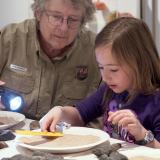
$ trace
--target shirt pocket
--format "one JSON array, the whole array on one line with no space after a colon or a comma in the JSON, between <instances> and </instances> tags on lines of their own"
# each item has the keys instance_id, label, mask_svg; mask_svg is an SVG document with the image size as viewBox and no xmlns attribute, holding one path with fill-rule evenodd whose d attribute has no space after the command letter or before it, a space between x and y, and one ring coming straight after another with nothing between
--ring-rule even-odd
<instances>
[{"instance_id":1,"label":"shirt pocket","mask_svg":"<svg viewBox=\"0 0 160 160\"><path fill-rule=\"evenodd\" d=\"M32 89L33 91L35 81L33 77L29 75L25 74L27 73L15 72L14 71L7 69L5 69L2 74L1 76L1 80L5 82L5 86L9 88L13 89L22 93L27 94L31 92L32 92Z\"/></svg>"},{"instance_id":2,"label":"shirt pocket","mask_svg":"<svg viewBox=\"0 0 160 160\"><path fill-rule=\"evenodd\" d=\"M65 82L62 89L63 96L68 99L79 100L80 100L86 97L87 92L88 88L87 84L83 83L84 84L80 84L74 85L70 82L66 83L68 82Z\"/></svg>"}]
</instances>

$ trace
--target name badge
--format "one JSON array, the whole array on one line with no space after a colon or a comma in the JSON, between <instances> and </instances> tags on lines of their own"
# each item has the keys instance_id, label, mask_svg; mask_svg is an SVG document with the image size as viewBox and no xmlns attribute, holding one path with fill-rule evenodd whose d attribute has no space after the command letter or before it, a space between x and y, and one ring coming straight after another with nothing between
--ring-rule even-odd
<instances>
[{"instance_id":1,"label":"name badge","mask_svg":"<svg viewBox=\"0 0 160 160\"><path fill-rule=\"evenodd\" d=\"M27 70L27 68L19 66L12 64L10 64L10 68L18 71L26 72Z\"/></svg>"}]
</instances>

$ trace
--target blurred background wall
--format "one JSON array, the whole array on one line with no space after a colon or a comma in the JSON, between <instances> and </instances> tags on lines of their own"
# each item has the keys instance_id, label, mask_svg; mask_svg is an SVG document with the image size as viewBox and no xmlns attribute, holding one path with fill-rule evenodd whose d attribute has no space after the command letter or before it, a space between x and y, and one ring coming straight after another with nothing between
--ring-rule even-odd
<instances>
[{"instance_id":1,"label":"blurred background wall","mask_svg":"<svg viewBox=\"0 0 160 160\"><path fill-rule=\"evenodd\" d=\"M160 0L141 0L141 16L144 21L146 21L146 22L150 28L150 29L152 33L158 49L160 55Z\"/></svg>"},{"instance_id":2,"label":"blurred background wall","mask_svg":"<svg viewBox=\"0 0 160 160\"><path fill-rule=\"evenodd\" d=\"M27 18L32 16L32 11L31 13L30 5L32 1L33 0L0 0L0 28L1 28L6 25L10 23L17 22L19 22Z\"/></svg>"}]
</instances>

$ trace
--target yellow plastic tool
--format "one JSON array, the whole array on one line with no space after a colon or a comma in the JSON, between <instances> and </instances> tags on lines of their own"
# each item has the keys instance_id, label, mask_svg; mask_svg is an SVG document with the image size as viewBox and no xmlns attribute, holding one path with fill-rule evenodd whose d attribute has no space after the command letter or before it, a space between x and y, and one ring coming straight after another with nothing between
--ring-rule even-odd
<instances>
[{"instance_id":1,"label":"yellow plastic tool","mask_svg":"<svg viewBox=\"0 0 160 160\"><path fill-rule=\"evenodd\" d=\"M38 131L24 130L16 130L14 131L18 134L26 135L37 136L41 136L56 137L61 137L65 135L61 132L49 132L45 131L45 132Z\"/></svg>"}]
</instances>

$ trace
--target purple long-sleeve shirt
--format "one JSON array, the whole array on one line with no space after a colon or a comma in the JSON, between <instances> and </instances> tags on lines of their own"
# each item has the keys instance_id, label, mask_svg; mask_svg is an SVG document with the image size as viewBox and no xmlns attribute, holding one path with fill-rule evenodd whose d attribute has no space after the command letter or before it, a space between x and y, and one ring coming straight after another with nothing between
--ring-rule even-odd
<instances>
[{"instance_id":1,"label":"purple long-sleeve shirt","mask_svg":"<svg viewBox=\"0 0 160 160\"><path fill-rule=\"evenodd\" d=\"M107 108L105 112L103 112L103 108L105 104L104 101L104 94L106 93L107 89L108 88L106 84L104 84L100 86L98 90L89 97L75 104L75 105L79 112L84 122L87 123L98 117L102 116L103 114L104 130L110 134L110 136L116 138L128 141L129 142L133 142L135 141L133 136L128 133L125 129L112 124L111 123L107 121L108 113L108 111L115 111L119 109L129 109L133 111L137 116L141 123L147 130L151 130L158 141L160 141L160 91L155 91L155 93L153 94L148 95L140 94L133 100L129 103L125 103L124 101L126 96L129 95L125 92L118 94L114 93L111 100L109 101L109 105L107 105Z\"/></svg>"}]
</instances>

